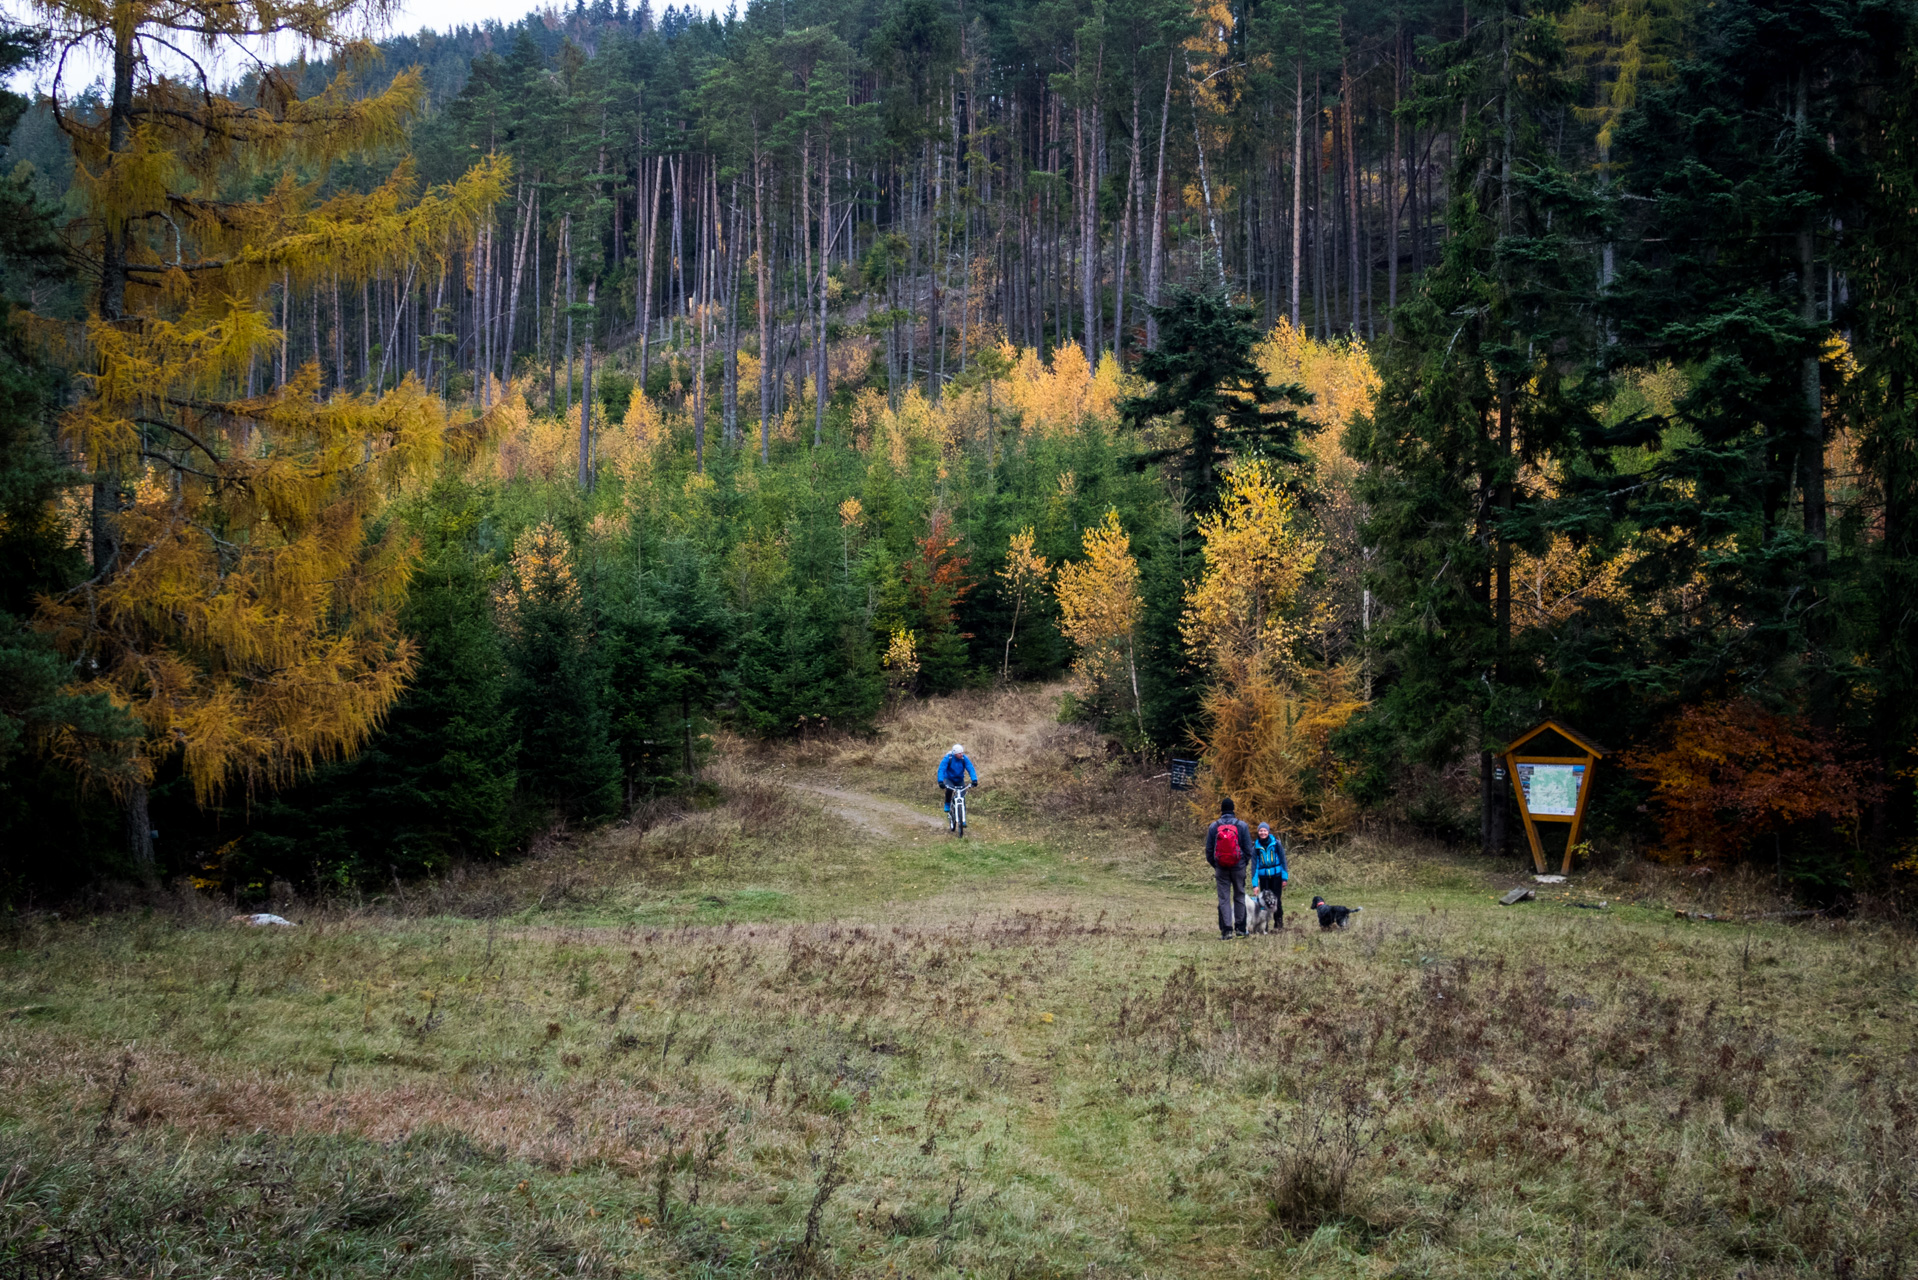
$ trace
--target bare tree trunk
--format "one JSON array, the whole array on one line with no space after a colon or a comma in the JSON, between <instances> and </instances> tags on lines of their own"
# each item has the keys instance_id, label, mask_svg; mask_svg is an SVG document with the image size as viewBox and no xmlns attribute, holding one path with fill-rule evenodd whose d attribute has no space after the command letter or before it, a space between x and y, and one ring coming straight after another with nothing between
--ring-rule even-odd
<instances>
[{"instance_id":1,"label":"bare tree trunk","mask_svg":"<svg viewBox=\"0 0 1918 1280\"><path fill-rule=\"evenodd\" d=\"M1802 431L1801 464L1802 507L1804 532L1812 544L1810 551L1813 567L1822 568L1826 562L1827 515L1824 464L1824 433L1820 362L1816 352L1805 357L1800 368L1805 417ZM1814 225L1808 209L1798 238L1801 284L1801 316L1808 328L1817 322ZM1807 73L1801 69L1797 78L1795 120L1801 134L1808 130L1808 98Z\"/></svg>"},{"instance_id":2,"label":"bare tree trunk","mask_svg":"<svg viewBox=\"0 0 1918 1280\"><path fill-rule=\"evenodd\" d=\"M383 387L385 371L389 355L397 346L401 311L396 297L394 321L392 328L386 333L382 348L382 361L378 374L377 385ZM410 291L418 263L416 258L410 265L403 290Z\"/></svg>"},{"instance_id":3,"label":"bare tree trunk","mask_svg":"<svg viewBox=\"0 0 1918 1280\"><path fill-rule=\"evenodd\" d=\"M1200 129L1198 87L1193 83L1189 56L1186 60L1189 95L1193 110L1193 126L1202 194L1207 216L1208 225L1217 258L1218 283L1223 290L1226 286L1222 239L1219 231L1204 145Z\"/></svg>"},{"instance_id":4,"label":"bare tree trunk","mask_svg":"<svg viewBox=\"0 0 1918 1280\"><path fill-rule=\"evenodd\" d=\"M1349 57L1342 60L1344 132L1348 213L1348 260L1350 264L1350 329L1355 338L1361 333L1361 298L1363 265L1360 251L1361 229L1361 213L1357 151L1355 89L1350 73Z\"/></svg>"},{"instance_id":5,"label":"bare tree trunk","mask_svg":"<svg viewBox=\"0 0 1918 1280\"><path fill-rule=\"evenodd\" d=\"M523 221L516 227L515 248L510 290L502 345L503 351L500 366L500 376L503 386L510 381L513 349L522 278L531 234L537 223L537 187L526 195L523 210L516 200L516 221L523 212Z\"/></svg>"},{"instance_id":6,"label":"bare tree trunk","mask_svg":"<svg viewBox=\"0 0 1918 1280\"><path fill-rule=\"evenodd\" d=\"M573 252L570 240L570 213L563 221L563 237L565 260L565 284L566 306L565 345L564 349L566 380L565 407L568 414L572 411L574 400L574 374L573 357L574 317L572 311L575 295L575 285Z\"/></svg>"},{"instance_id":7,"label":"bare tree trunk","mask_svg":"<svg viewBox=\"0 0 1918 1280\"><path fill-rule=\"evenodd\" d=\"M593 313L596 302L596 278L589 281L586 303L587 311L585 328L583 358L583 384L580 405L579 446L579 486L589 492L593 486L593 439L591 415L594 398L592 386L593 344Z\"/></svg>"},{"instance_id":8,"label":"bare tree trunk","mask_svg":"<svg viewBox=\"0 0 1918 1280\"><path fill-rule=\"evenodd\" d=\"M446 263L442 259L431 316L435 338L439 333L440 313L444 296L444 288L448 272ZM437 343L427 342L426 372L422 379L431 386L434 366L434 355L437 350ZM445 361L440 362L443 379Z\"/></svg>"},{"instance_id":9,"label":"bare tree trunk","mask_svg":"<svg viewBox=\"0 0 1918 1280\"><path fill-rule=\"evenodd\" d=\"M1086 129L1084 109L1075 109L1075 143L1077 147L1081 197L1081 222L1080 226L1082 337L1088 367L1097 365L1098 264L1097 181L1098 129L1103 116L1099 87L1103 60L1102 40L1095 57L1094 93L1091 130Z\"/></svg>"},{"instance_id":10,"label":"bare tree trunk","mask_svg":"<svg viewBox=\"0 0 1918 1280\"><path fill-rule=\"evenodd\" d=\"M725 241L726 285L724 290L726 323L723 419L723 430L728 444L736 445L740 436L738 414L738 295L742 261L742 231L743 211L739 198L739 183L736 176L732 184L730 204L731 220L730 232Z\"/></svg>"},{"instance_id":11,"label":"bare tree trunk","mask_svg":"<svg viewBox=\"0 0 1918 1280\"><path fill-rule=\"evenodd\" d=\"M708 163L708 173L700 175L697 199L699 227L696 249L699 255L692 319L697 329L696 364L693 376L693 410L695 437L696 470L703 472L703 458L709 397L707 381L707 361L713 278L713 239L716 210L716 175L710 171L715 167Z\"/></svg>"},{"instance_id":12,"label":"bare tree trunk","mask_svg":"<svg viewBox=\"0 0 1918 1280\"><path fill-rule=\"evenodd\" d=\"M487 220L480 227L475 246L475 348L474 353L475 393L482 411L489 407L488 391L491 368L491 322L490 293L492 282L492 215L489 210Z\"/></svg>"},{"instance_id":13,"label":"bare tree trunk","mask_svg":"<svg viewBox=\"0 0 1918 1280\"><path fill-rule=\"evenodd\" d=\"M1318 139L1321 134L1323 110L1321 82L1315 74L1315 158L1312 167L1314 178L1314 200L1312 208L1313 232L1312 236L1315 310L1315 326L1321 340L1330 340L1330 309L1327 304L1326 277L1326 241L1324 212L1325 204L1323 172L1318 153Z\"/></svg>"},{"instance_id":14,"label":"bare tree trunk","mask_svg":"<svg viewBox=\"0 0 1918 1280\"><path fill-rule=\"evenodd\" d=\"M821 177L820 257L818 281L818 309L815 330L815 449L823 443L823 424L828 394L827 326L829 298L829 266L831 250L831 150L829 134L822 139Z\"/></svg>"},{"instance_id":15,"label":"bare tree trunk","mask_svg":"<svg viewBox=\"0 0 1918 1280\"><path fill-rule=\"evenodd\" d=\"M333 375L330 386L335 390L343 389L346 382L343 341L344 321L339 284L339 276L336 270L332 275L331 287L333 315L332 335L333 339Z\"/></svg>"},{"instance_id":16,"label":"bare tree trunk","mask_svg":"<svg viewBox=\"0 0 1918 1280\"><path fill-rule=\"evenodd\" d=\"M1158 323L1152 309L1158 306L1161 292L1164 250L1163 246L1165 186L1165 159L1175 52L1169 53L1162 103L1155 181L1152 228L1147 267L1147 349L1156 349L1158 344Z\"/></svg>"},{"instance_id":17,"label":"bare tree trunk","mask_svg":"<svg viewBox=\"0 0 1918 1280\"><path fill-rule=\"evenodd\" d=\"M677 290L676 315L683 319L686 313L687 290L685 276L683 221L683 209L684 205L682 175L684 164L684 155L675 155L669 165L673 190L672 243L672 271Z\"/></svg>"},{"instance_id":18,"label":"bare tree trunk","mask_svg":"<svg viewBox=\"0 0 1918 1280\"><path fill-rule=\"evenodd\" d=\"M810 322L813 318L811 290L814 286L811 190L812 177L811 158L812 133L808 130L802 134L798 181L799 206L797 212L797 231L803 257L803 267L798 312ZM795 343L799 338L798 326L802 322L795 316ZM803 386L795 386L795 391L803 392Z\"/></svg>"},{"instance_id":19,"label":"bare tree trunk","mask_svg":"<svg viewBox=\"0 0 1918 1280\"><path fill-rule=\"evenodd\" d=\"M646 258L643 273L637 273L643 277L641 302L637 312L640 325L640 382L643 389L650 374L650 349L655 287L655 266L657 254L657 234L660 198L663 186L665 158L661 156L655 158L655 168L650 184L649 207L644 238Z\"/></svg>"},{"instance_id":20,"label":"bare tree trunk","mask_svg":"<svg viewBox=\"0 0 1918 1280\"><path fill-rule=\"evenodd\" d=\"M1141 194L1141 168L1139 161L1141 115L1141 86L1136 75L1132 81L1131 150L1125 200L1121 217L1118 258L1115 268L1115 298L1113 348L1122 365L1125 359L1124 307L1129 252L1135 237L1132 233L1140 212Z\"/></svg>"},{"instance_id":21,"label":"bare tree trunk","mask_svg":"<svg viewBox=\"0 0 1918 1280\"><path fill-rule=\"evenodd\" d=\"M755 268L756 302L760 358L759 403L760 452L762 461L769 461L769 444L773 353L772 349L769 250L764 212L764 196L766 157L755 136L754 173L754 210L756 257Z\"/></svg>"},{"instance_id":22,"label":"bare tree trunk","mask_svg":"<svg viewBox=\"0 0 1918 1280\"><path fill-rule=\"evenodd\" d=\"M1290 319L1295 331L1301 326L1301 284L1303 265L1303 83L1303 60L1302 51L1295 67L1294 157L1291 240Z\"/></svg>"}]
</instances>

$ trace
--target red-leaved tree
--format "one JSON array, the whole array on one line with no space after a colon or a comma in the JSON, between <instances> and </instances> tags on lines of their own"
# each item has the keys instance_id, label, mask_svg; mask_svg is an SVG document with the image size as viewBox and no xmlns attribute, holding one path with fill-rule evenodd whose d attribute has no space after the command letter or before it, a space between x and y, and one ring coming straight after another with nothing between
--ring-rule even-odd
<instances>
[{"instance_id":1,"label":"red-leaved tree","mask_svg":"<svg viewBox=\"0 0 1918 1280\"><path fill-rule=\"evenodd\" d=\"M1623 765L1653 786L1652 801L1661 829L1656 855L1668 861L1715 860L1744 856L1761 839L1816 823L1819 839L1834 842L1853 832L1864 810L1883 790L1874 766L1847 753L1841 740L1798 717L1773 714L1747 698L1683 708L1669 724L1661 744L1627 754Z\"/></svg>"},{"instance_id":2,"label":"red-leaved tree","mask_svg":"<svg viewBox=\"0 0 1918 1280\"><path fill-rule=\"evenodd\" d=\"M968 574L969 558L961 552L961 539L953 530L950 514L942 510L932 512L927 535L916 540L918 554L904 565L904 577L917 618L918 655L922 685L930 692L944 692L963 684L970 636L958 631L957 609L974 584Z\"/></svg>"}]
</instances>

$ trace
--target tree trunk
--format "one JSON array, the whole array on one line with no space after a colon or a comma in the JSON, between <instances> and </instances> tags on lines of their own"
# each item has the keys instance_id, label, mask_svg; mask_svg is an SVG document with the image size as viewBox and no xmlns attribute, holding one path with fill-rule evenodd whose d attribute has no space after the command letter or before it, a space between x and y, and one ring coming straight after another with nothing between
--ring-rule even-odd
<instances>
[{"instance_id":1,"label":"tree trunk","mask_svg":"<svg viewBox=\"0 0 1918 1280\"><path fill-rule=\"evenodd\" d=\"M513 350L521 286L531 233L537 222L537 187L527 194L523 211L516 200L516 222L520 221L519 215L523 212L524 218L516 228L514 256L500 363L500 376L503 386L510 381Z\"/></svg>"},{"instance_id":2,"label":"tree trunk","mask_svg":"<svg viewBox=\"0 0 1918 1280\"><path fill-rule=\"evenodd\" d=\"M1193 127L1202 195L1206 212L1208 229L1214 245L1218 282L1222 291L1227 287L1223 254L1223 244L1219 229L1209 176L1209 169L1199 121L1200 103L1198 86L1193 83L1189 55L1186 60L1188 82L1188 94L1193 110Z\"/></svg>"},{"instance_id":3,"label":"tree trunk","mask_svg":"<svg viewBox=\"0 0 1918 1280\"><path fill-rule=\"evenodd\" d=\"M822 140L821 178L820 257L818 281L818 309L815 330L815 421L814 448L823 445L823 425L828 395L827 381L828 369L827 336L832 211L831 194L831 149L829 133Z\"/></svg>"},{"instance_id":4,"label":"tree trunk","mask_svg":"<svg viewBox=\"0 0 1918 1280\"><path fill-rule=\"evenodd\" d=\"M1824 431L1819 354L1813 352L1801 362L1801 378L1805 417L1802 431L1801 472L1803 524L1806 537L1811 541L1810 560L1814 570L1822 569L1826 562L1827 515L1824 464ZM1801 317L1808 330L1817 322L1815 263L1815 235L1811 211L1807 209L1798 239L1801 294ZM1802 145L1808 146L1808 75L1801 69L1797 76L1796 121Z\"/></svg>"},{"instance_id":5,"label":"tree trunk","mask_svg":"<svg viewBox=\"0 0 1918 1280\"><path fill-rule=\"evenodd\" d=\"M564 357L566 375L565 408L569 416L573 407L574 373L573 362L574 317L572 311L575 295L575 284L573 254L570 239L570 213L561 224L565 258L565 280L566 316Z\"/></svg>"},{"instance_id":6,"label":"tree trunk","mask_svg":"<svg viewBox=\"0 0 1918 1280\"><path fill-rule=\"evenodd\" d=\"M1302 53L1295 66L1294 161L1291 239L1290 318L1295 331L1301 326L1301 291L1303 239L1303 62Z\"/></svg>"},{"instance_id":7,"label":"tree trunk","mask_svg":"<svg viewBox=\"0 0 1918 1280\"><path fill-rule=\"evenodd\" d=\"M142 879L150 884L158 878L149 805L149 791L146 783L136 780L128 785L122 806L123 823L129 855Z\"/></svg>"},{"instance_id":8,"label":"tree trunk","mask_svg":"<svg viewBox=\"0 0 1918 1280\"><path fill-rule=\"evenodd\" d=\"M1399 224L1401 212L1398 194L1402 150L1401 122L1398 110L1401 90L1403 41L1402 32L1395 32L1393 72L1393 128L1391 161L1385 166L1386 180L1385 203L1389 213L1387 233L1388 284L1387 333L1390 337L1394 331L1394 313L1396 306L1399 263Z\"/></svg>"},{"instance_id":9,"label":"tree trunk","mask_svg":"<svg viewBox=\"0 0 1918 1280\"><path fill-rule=\"evenodd\" d=\"M582 388L580 404L579 449L579 485L583 490L591 491L594 479L591 414L594 400L592 381L593 372L594 336L593 314L596 302L596 279L589 281L586 303Z\"/></svg>"},{"instance_id":10,"label":"tree trunk","mask_svg":"<svg viewBox=\"0 0 1918 1280\"><path fill-rule=\"evenodd\" d=\"M1147 349L1156 349L1158 344L1158 325L1152 309L1159 305L1162 280L1166 150L1172 80L1176 55L1169 53L1163 94L1156 167L1152 227L1147 269Z\"/></svg>"},{"instance_id":11,"label":"tree trunk","mask_svg":"<svg viewBox=\"0 0 1918 1280\"><path fill-rule=\"evenodd\" d=\"M1133 231L1140 213L1142 175L1139 159L1141 116L1141 85L1136 75L1132 80L1131 149L1125 199L1122 208L1117 262L1115 268L1115 291L1113 349L1122 366L1125 361L1125 337L1124 318L1128 260L1136 236Z\"/></svg>"},{"instance_id":12,"label":"tree trunk","mask_svg":"<svg viewBox=\"0 0 1918 1280\"><path fill-rule=\"evenodd\" d=\"M643 390L649 377L651 329L655 291L655 275L657 251L657 233L660 198L664 183L665 157L655 157L655 169L650 183L649 206L644 235L645 262L643 272L637 273L643 278L641 304L638 310L640 329L640 383Z\"/></svg>"},{"instance_id":13,"label":"tree trunk","mask_svg":"<svg viewBox=\"0 0 1918 1280\"><path fill-rule=\"evenodd\" d=\"M762 461L769 461L772 359L770 276L770 251L767 243L764 210L764 195L766 156L755 136L754 171L754 212L756 255L755 270L756 302L760 358L759 403L760 452Z\"/></svg>"},{"instance_id":14,"label":"tree trunk","mask_svg":"<svg viewBox=\"0 0 1918 1280\"><path fill-rule=\"evenodd\" d=\"M1361 211L1357 150L1355 88L1350 72L1349 55L1342 60L1344 132L1344 146L1346 166L1348 253L1350 268L1350 330L1355 339L1360 335L1362 326L1362 292L1369 274L1361 254Z\"/></svg>"},{"instance_id":15,"label":"tree trunk","mask_svg":"<svg viewBox=\"0 0 1918 1280\"><path fill-rule=\"evenodd\" d=\"M726 264L725 309L726 325L723 418L723 430L728 443L736 446L739 439L738 400L738 294L742 260L742 229L743 211L739 199L739 184L736 176L733 180L730 203L730 231L724 244L724 260Z\"/></svg>"}]
</instances>

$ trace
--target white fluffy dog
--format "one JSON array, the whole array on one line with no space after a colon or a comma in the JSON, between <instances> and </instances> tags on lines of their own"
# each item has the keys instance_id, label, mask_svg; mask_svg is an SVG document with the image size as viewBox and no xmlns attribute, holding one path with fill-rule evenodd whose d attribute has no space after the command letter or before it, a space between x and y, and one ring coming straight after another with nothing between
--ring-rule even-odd
<instances>
[{"instance_id":1,"label":"white fluffy dog","mask_svg":"<svg viewBox=\"0 0 1918 1280\"><path fill-rule=\"evenodd\" d=\"M1248 892L1245 896L1249 934L1272 933L1277 905L1277 895L1269 891L1262 890L1257 892Z\"/></svg>"}]
</instances>

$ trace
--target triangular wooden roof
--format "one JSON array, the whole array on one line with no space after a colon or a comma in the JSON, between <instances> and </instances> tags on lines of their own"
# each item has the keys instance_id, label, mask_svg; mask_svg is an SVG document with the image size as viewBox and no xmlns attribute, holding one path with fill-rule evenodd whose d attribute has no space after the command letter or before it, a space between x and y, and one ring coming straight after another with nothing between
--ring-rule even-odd
<instances>
[{"instance_id":1,"label":"triangular wooden roof","mask_svg":"<svg viewBox=\"0 0 1918 1280\"><path fill-rule=\"evenodd\" d=\"M1501 754L1510 755L1517 753L1526 743L1546 732L1554 732L1593 756L1601 758L1608 754L1607 750L1555 719L1547 719L1526 732L1512 742Z\"/></svg>"}]
</instances>

